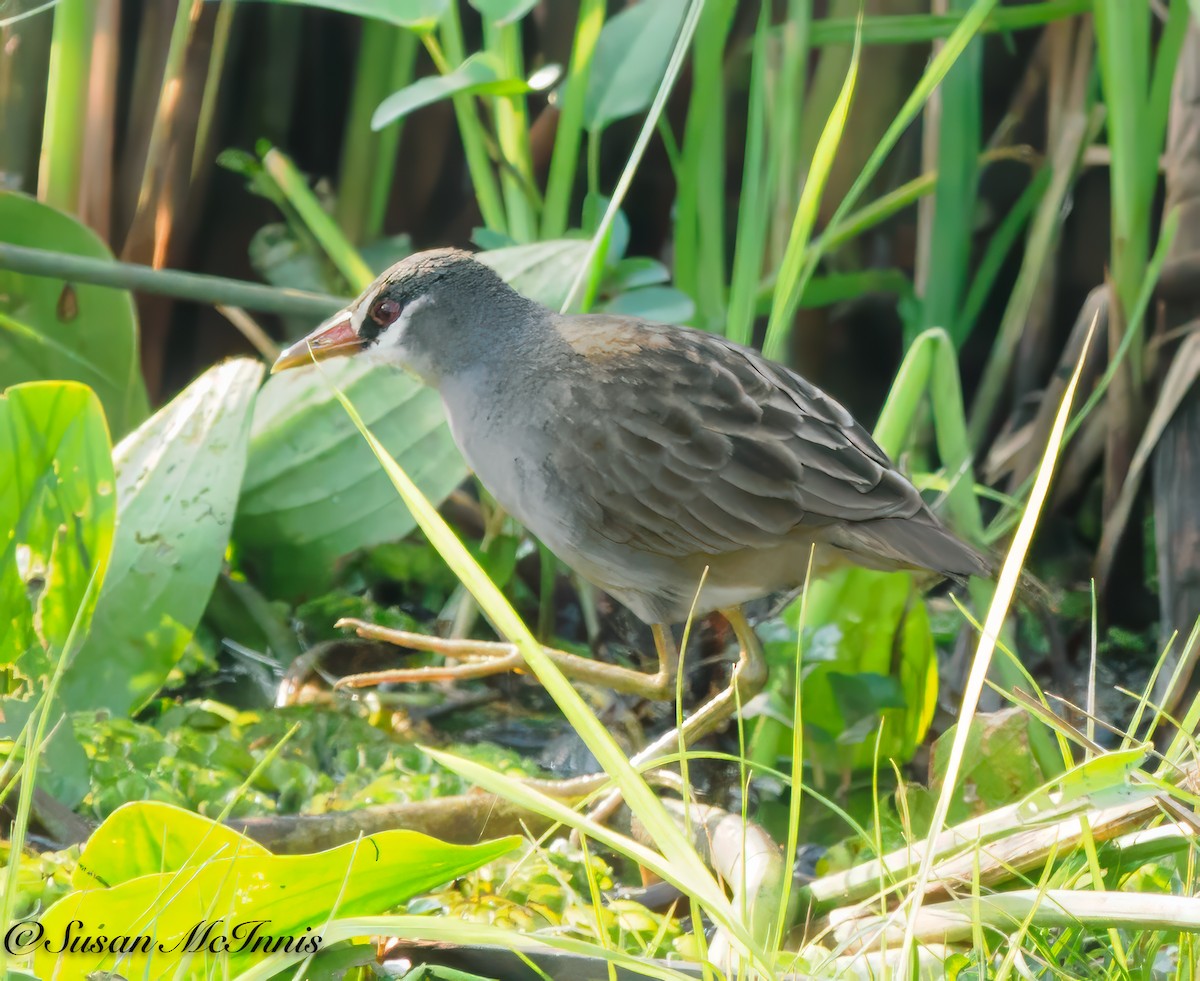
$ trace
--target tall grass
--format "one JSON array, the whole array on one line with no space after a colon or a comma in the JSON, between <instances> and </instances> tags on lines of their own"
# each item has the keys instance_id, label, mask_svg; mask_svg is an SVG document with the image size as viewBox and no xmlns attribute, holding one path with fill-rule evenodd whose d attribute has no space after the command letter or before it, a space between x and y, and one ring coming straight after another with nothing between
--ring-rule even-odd
<instances>
[{"instance_id":1,"label":"tall grass","mask_svg":"<svg viewBox=\"0 0 1200 981\"><path fill-rule=\"evenodd\" d=\"M41 155L39 166L38 193L42 201L69 212L77 211L84 165L83 141L85 129L80 122L86 118L93 31L95 23L95 7L91 0L61 0L55 9Z\"/></svg>"}]
</instances>

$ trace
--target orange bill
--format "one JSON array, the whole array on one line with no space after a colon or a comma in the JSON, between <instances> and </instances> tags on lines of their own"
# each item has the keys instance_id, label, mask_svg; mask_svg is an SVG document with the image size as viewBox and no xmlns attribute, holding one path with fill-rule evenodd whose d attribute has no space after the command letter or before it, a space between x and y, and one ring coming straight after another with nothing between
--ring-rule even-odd
<instances>
[{"instance_id":1,"label":"orange bill","mask_svg":"<svg viewBox=\"0 0 1200 981\"><path fill-rule=\"evenodd\" d=\"M335 357L348 355L362 350L362 343L352 325L349 312L344 310L327 320L308 335L290 346L280 354L272 367L272 373Z\"/></svg>"}]
</instances>

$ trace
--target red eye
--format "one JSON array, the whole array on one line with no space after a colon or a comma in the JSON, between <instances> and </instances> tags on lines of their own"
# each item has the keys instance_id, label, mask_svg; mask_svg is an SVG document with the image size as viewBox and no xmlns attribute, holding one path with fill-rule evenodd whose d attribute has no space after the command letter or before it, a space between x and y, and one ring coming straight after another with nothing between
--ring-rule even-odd
<instances>
[{"instance_id":1,"label":"red eye","mask_svg":"<svg viewBox=\"0 0 1200 981\"><path fill-rule=\"evenodd\" d=\"M377 299L369 311L370 319L383 328L390 326L401 314L403 305L398 301L387 296Z\"/></svg>"}]
</instances>

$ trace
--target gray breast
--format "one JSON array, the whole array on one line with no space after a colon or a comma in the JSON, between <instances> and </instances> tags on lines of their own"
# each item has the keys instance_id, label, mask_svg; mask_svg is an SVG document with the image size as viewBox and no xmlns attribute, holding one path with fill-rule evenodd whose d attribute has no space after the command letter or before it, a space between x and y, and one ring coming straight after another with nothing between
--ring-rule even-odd
<instances>
[{"instance_id":1,"label":"gray breast","mask_svg":"<svg viewBox=\"0 0 1200 981\"><path fill-rule=\"evenodd\" d=\"M575 455L564 452L566 418L552 407L561 403L553 397L553 380L536 389L516 383L490 385L483 376L445 380L440 388L452 434L469 466L496 501L578 574L615 597L648 623L664 619L663 589L672 591L674 562L616 542L606 533L588 484L596 476L575 463ZM673 609L681 601L671 593L668 603Z\"/></svg>"},{"instance_id":2,"label":"gray breast","mask_svg":"<svg viewBox=\"0 0 1200 981\"><path fill-rule=\"evenodd\" d=\"M563 497L551 483L552 470L546 466L553 447L554 434L548 431L548 415L544 408L545 402L519 383L507 382L492 383L483 373L443 381L441 393L451 431L468 464L488 490L505 509L540 538L547 539L562 517L556 503Z\"/></svg>"}]
</instances>

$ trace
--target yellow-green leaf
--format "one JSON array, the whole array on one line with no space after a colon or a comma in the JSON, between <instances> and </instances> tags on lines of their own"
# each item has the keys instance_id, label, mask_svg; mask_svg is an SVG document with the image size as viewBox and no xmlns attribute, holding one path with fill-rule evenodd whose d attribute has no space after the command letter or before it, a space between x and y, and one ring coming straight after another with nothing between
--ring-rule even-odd
<instances>
[{"instance_id":1,"label":"yellow-green leaf","mask_svg":"<svg viewBox=\"0 0 1200 981\"><path fill-rule=\"evenodd\" d=\"M246 846L239 855L217 858L210 852L197 864L134 878L112 887L77 891L58 901L39 918L45 935L32 952L35 973L42 977L82 978L96 971L114 971L125 977L144 979L235 976L276 950L319 950L321 930L331 917L378 915L511 851L522 840L515 836L470 846L451 845L412 831L387 831L320 853L296 856L264 854ZM177 844L184 846L201 831L198 825L185 829ZM92 944L63 945L64 936L92 937ZM181 853L171 850L172 864Z\"/></svg>"}]
</instances>

